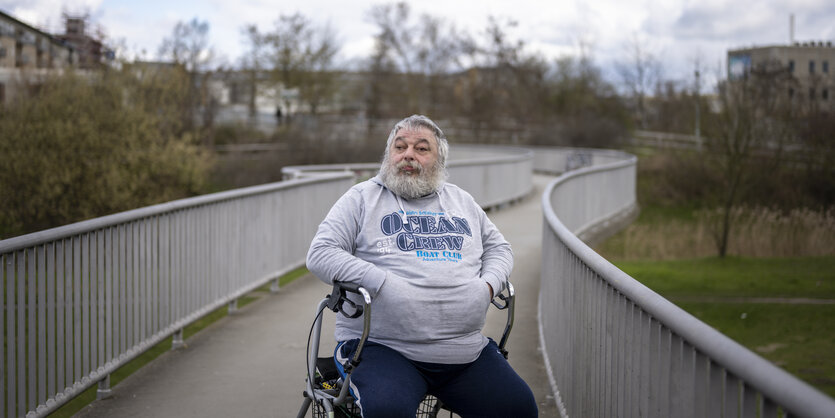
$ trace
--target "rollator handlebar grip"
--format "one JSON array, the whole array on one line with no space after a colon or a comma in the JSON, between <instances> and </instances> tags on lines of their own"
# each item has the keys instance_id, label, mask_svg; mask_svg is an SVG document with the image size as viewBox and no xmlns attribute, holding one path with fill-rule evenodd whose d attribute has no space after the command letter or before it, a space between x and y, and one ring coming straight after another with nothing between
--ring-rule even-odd
<instances>
[{"instance_id":1,"label":"rollator handlebar grip","mask_svg":"<svg viewBox=\"0 0 835 418\"><path fill-rule=\"evenodd\" d=\"M346 296L347 292L355 293L363 297L368 304L369 295L367 291L358 284L354 283L340 282L334 281L332 291L328 297L327 307L334 312L339 312L349 318L357 318L363 314L363 306L358 305Z\"/></svg>"}]
</instances>

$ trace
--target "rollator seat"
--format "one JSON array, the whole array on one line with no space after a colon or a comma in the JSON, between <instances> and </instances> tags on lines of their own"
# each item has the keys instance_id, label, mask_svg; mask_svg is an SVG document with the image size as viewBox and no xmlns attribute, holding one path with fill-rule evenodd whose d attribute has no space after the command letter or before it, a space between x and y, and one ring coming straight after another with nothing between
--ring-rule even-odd
<instances>
[{"instance_id":1,"label":"rollator seat","mask_svg":"<svg viewBox=\"0 0 835 418\"><path fill-rule=\"evenodd\" d=\"M323 382L326 382L339 379L341 377L338 371L333 357L319 357L316 361L316 371L319 376Z\"/></svg>"}]
</instances>

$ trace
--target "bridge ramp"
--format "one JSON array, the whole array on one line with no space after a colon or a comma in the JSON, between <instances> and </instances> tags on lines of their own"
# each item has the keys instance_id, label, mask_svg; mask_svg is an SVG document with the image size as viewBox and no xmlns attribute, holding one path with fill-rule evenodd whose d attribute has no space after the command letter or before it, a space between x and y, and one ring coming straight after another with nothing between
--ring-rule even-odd
<instances>
[{"instance_id":1,"label":"bridge ramp","mask_svg":"<svg viewBox=\"0 0 835 418\"><path fill-rule=\"evenodd\" d=\"M304 361L308 334L317 302L328 293L329 288L311 275L306 275L281 289L279 293L266 296L213 324L188 340L185 348L166 353L114 387L110 398L94 402L76 416L88 418L111 417L295 417L301 402L305 368ZM515 204L490 212L489 216L512 245L515 265L512 280L517 293L516 320L508 347L510 351L510 362L531 387L538 402L541 417L556 417L557 413L539 348L537 321L537 303L540 267L542 218L540 197L550 177L536 175L534 192ZM503 313L492 308L485 331L488 336L501 336L505 318ZM323 327L323 352L331 347L332 326Z\"/></svg>"}]
</instances>

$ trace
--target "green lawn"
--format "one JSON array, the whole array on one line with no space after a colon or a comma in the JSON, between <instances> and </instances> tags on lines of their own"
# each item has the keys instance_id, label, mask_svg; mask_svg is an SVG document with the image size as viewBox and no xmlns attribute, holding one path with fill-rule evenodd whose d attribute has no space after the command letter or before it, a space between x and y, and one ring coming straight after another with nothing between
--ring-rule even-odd
<instances>
[{"instance_id":1,"label":"green lawn","mask_svg":"<svg viewBox=\"0 0 835 418\"><path fill-rule=\"evenodd\" d=\"M677 304L698 318L760 355L831 396L835 397L835 332L835 305L801 305L734 303L710 303L682 302Z\"/></svg>"},{"instance_id":2,"label":"green lawn","mask_svg":"<svg viewBox=\"0 0 835 418\"><path fill-rule=\"evenodd\" d=\"M745 297L793 297L835 299L835 257L767 258L729 257L723 258L713 257L709 258L661 261L630 261L614 262L617 266L655 291L669 298L680 296Z\"/></svg>"},{"instance_id":3,"label":"green lawn","mask_svg":"<svg viewBox=\"0 0 835 418\"><path fill-rule=\"evenodd\" d=\"M777 259L758 259L731 257L725 259L711 258L693 260L622 262L614 262L619 268L721 332L831 396L835 397L835 328L835 304L788 304L744 302L739 298L774 298L835 299L835 257L820 257Z\"/></svg>"}]
</instances>

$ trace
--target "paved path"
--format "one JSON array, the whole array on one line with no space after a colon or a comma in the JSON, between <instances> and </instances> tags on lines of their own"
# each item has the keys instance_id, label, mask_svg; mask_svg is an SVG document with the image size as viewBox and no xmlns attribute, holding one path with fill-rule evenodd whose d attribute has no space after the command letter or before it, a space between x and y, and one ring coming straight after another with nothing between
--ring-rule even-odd
<instances>
[{"instance_id":1,"label":"paved path","mask_svg":"<svg viewBox=\"0 0 835 418\"><path fill-rule=\"evenodd\" d=\"M295 417L302 400L306 343L316 304L330 290L313 276L307 275L286 286L279 293L267 296L222 319L186 341L188 347L166 353L114 387L111 398L93 403L79 413L79 417ZM536 316L540 266L542 217L539 199L550 177L535 176L536 191L520 202L488 214L513 246L515 263L512 281L517 292L516 322L508 345L511 363L532 388L540 406L540 416L547 417L557 416L540 352ZM492 309L485 332L492 337L500 335L506 318L502 312ZM332 339L332 327L323 330L323 346Z\"/></svg>"}]
</instances>

